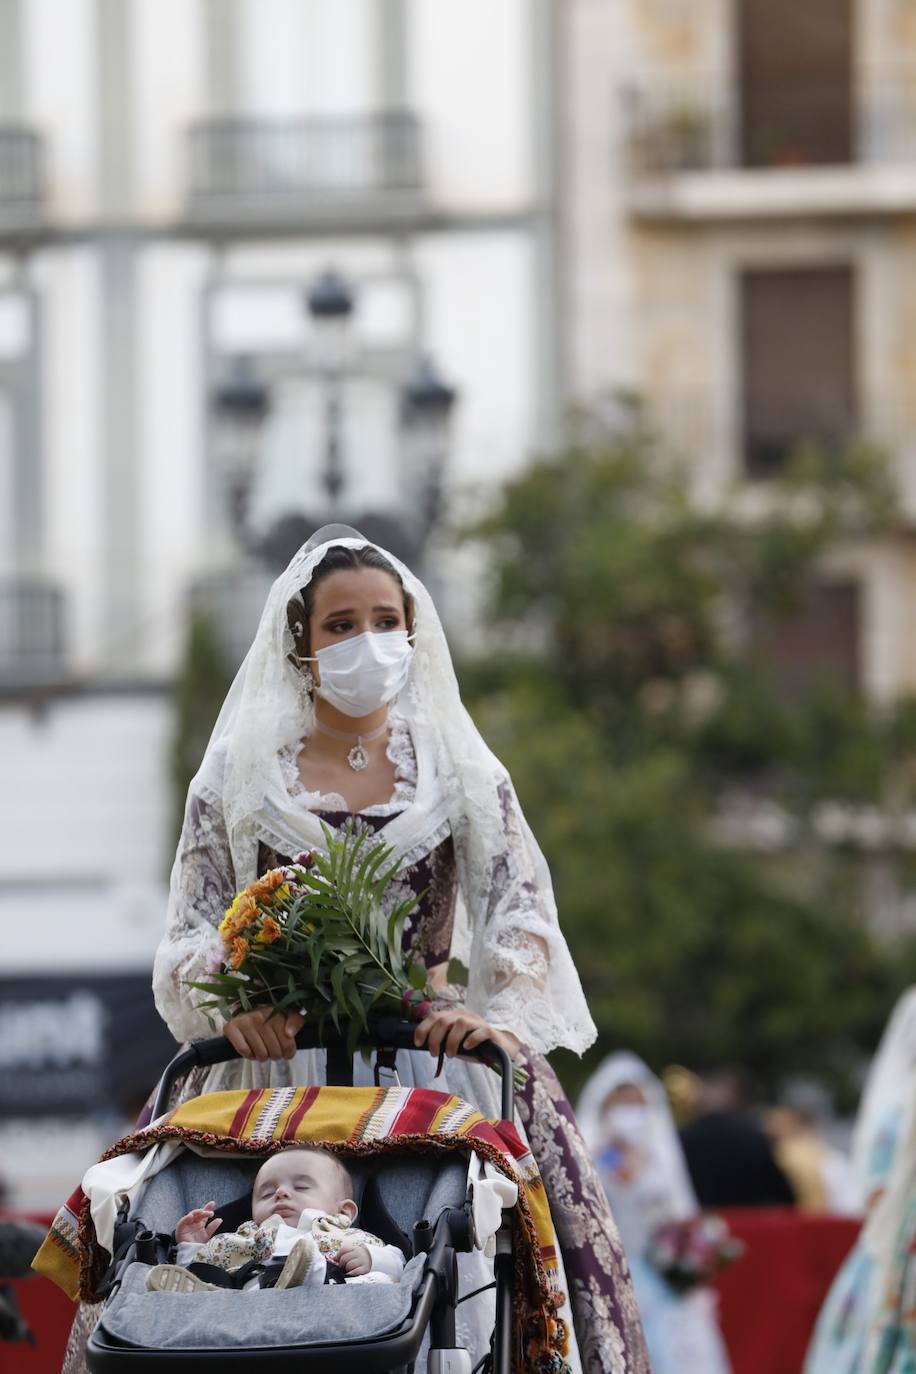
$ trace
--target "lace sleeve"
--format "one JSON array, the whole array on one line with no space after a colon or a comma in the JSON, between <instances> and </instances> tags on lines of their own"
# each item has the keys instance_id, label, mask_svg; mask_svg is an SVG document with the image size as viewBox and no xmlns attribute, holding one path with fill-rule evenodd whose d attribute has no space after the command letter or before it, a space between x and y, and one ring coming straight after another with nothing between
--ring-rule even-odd
<instances>
[{"instance_id":1,"label":"lace sleeve","mask_svg":"<svg viewBox=\"0 0 916 1374\"><path fill-rule=\"evenodd\" d=\"M166 930L154 959L153 986L157 1009L178 1041L212 1036L215 1030L195 1004L206 996L184 985L184 980L199 978L215 966L222 948L215 929L235 894L235 881L228 839L221 809L193 793L189 798L172 875Z\"/></svg>"},{"instance_id":2,"label":"lace sleeve","mask_svg":"<svg viewBox=\"0 0 916 1374\"><path fill-rule=\"evenodd\" d=\"M472 913L472 937L467 1001L495 1027L511 1031L532 1048L543 1053L563 1045L580 1053L592 1043L596 1033L576 970L559 925L548 869L525 821L508 778L499 785L499 796L503 827L502 850L491 863L485 892Z\"/></svg>"}]
</instances>

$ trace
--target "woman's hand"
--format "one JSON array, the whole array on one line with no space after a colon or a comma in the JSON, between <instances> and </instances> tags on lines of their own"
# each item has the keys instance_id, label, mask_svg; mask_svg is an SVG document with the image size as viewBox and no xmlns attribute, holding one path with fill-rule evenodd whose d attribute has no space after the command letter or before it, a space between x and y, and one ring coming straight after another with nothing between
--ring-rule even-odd
<instances>
[{"instance_id":1,"label":"woman's hand","mask_svg":"<svg viewBox=\"0 0 916 1374\"><path fill-rule=\"evenodd\" d=\"M221 1223L221 1218L214 1216L215 1202L210 1200L204 1207L193 1210L181 1218L175 1228L175 1237L177 1242L193 1242L204 1243L209 1240Z\"/></svg>"},{"instance_id":2,"label":"woman's hand","mask_svg":"<svg viewBox=\"0 0 916 1374\"><path fill-rule=\"evenodd\" d=\"M252 1011L240 1014L225 1023L223 1033L230 1043L243 1058L264 1062L268 1060L292 1059L296 1053L295 1036L304 1023L304 1018L301 1014L292 1012L278 1013L272 1008L259 1008Z\"/></svg>"},{"instance_id":3,"label":"woman's hand","mask_svg":"<svg viewBox=\"0 0 916 1374\"><path fill-rule=\"evenodd\" d=\"M414 1036L414 1044L419 1047L425 1046L433 1056L438 1057L441 1052L448 1057L454 1057L463 1043L463 1049L472 1049L487 1040L492 1041L504 1049L511 1059L516 1059L522 1041L509 1031L494 1028L480 1015L461 1006L431 1012L417 1027Z\"/></svg>"}]
</instances>

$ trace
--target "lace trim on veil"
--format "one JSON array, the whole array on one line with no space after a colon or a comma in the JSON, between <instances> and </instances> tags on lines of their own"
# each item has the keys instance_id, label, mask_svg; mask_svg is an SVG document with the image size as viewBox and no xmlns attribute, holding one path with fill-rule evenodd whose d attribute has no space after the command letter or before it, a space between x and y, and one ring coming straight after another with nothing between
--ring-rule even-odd
<instances>
[{"instance_id":1,"label":"lace trim on veil","mask_svg":"<svg viewBox=\"0 0 916 1374\"><path fill-rule=\"evenodd\" d=\"M391 727L386 747L386 756L395 768L395 782L393 794L388 801L361 808L358 814L376 817L391 816L403 810L415 800L417 785L417 763L408 725L403 717L392 711L390 719ZM309 790L302 781L299 769L299 758L308 740L307 735L295 745L283 746L277 753L288 794L309 811L329 810L338 811L351 811L347 801L341 794L335 792L325 793Z\"/></svg>"}]
</instances>

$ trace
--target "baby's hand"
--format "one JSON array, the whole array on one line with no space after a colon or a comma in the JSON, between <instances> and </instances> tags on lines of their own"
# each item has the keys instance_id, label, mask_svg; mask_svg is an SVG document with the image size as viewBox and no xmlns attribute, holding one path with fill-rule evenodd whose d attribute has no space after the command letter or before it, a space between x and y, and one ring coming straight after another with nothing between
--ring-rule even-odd
<instances>
[{"instance_id":1,"label":"baby's hand","mask_svg":"<svg viewBox=\"0 0 916 1374\"><path fill-rule=\"evenodd\" d=\"M341 1246L336 1257L336 1262L348 1277L368 1274L372 1268L371 1257L368 1247L362 1244L346 1241Z\"/></svg>"},{"instance_id":2,"label":"baby's hand","mask_svg":"<svg viewBox=\"0 0 916 1374\"><path fill-rule=\"evenodd\" d=\"M208 1241L215 1232L221 1223L222 1219L214 1216L215 1202L210 1200L204 1207L193 1210L181 1218L175 1229L176 1240L180 1242L197 1242L202 1243Z\"/></svg>"}]
</instances>

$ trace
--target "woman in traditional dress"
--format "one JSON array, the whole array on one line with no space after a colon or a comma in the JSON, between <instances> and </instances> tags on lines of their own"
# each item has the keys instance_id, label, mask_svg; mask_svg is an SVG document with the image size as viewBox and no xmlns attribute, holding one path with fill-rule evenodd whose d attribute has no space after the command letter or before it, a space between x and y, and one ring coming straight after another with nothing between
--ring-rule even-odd
<instances>
[{"instance_id":1,"label":"woman in traditional dress","mask_svg":"<svg viewBox=\"0 0 916 1374\"><path fill-rule=\"evenodd\" d=\"M218 951L216 928L234 894L262 872L324 842L322 822L336 828L356 818L392 846L400 871L385 897L394 902L409 890L424 894L404 936L413 957L422 960L441 999L415 1034L430 1055L400 1052L400 1081L455 1092L491 1116L499 1116L498 1077L482 1065L452 1058L463 1038L469 1046L489 1038L502 1044L529 1076L517 1098L518 1115L544 1178L561 1249L564 1286L571 1306L570 1365L586 1374L648 1374L649 1367L628 1269L606 1201L562 1088L544 1056L558 1045L582 1052L596 1035L576 971L559 926L549 873L505 771L486 746L462 705L445 637L427 589L399 562L347 527L332 526L313 536L272 586L255 639L224 703L199 772L190 787L172 881L166 932L155 961L154 987L158 1008L179 1042L213 1034L186 980L200 979ZM221 1028L243 1059L195 1074L184 1095L230 1088L303 1085L325 1081L324 1051L296 1051L293 1039L302 1019L257 1011L234 1017ZM459 1309L459 1334L477 1359L488 1338L481 1319L468 1323L468 1304ZM468 969L467 988L448 987L448 962L457 958ZM433 1078L440 1049L448 1056L443 1077ZM354 1082L370 1082L358 1056Z\"/></svg>"},{"instance_id":2,"label":"woman in traditional dress","mask_svg":"<svg viewBox=\"0 0 916 1374\"><path fill-rule=\"evenodd\" d=\"M577 1116L615 1216L631 1270L654 1374L728 1374L729 1362L716 1319L715 1294L704 1285L682 1294L673 1290L653 1265L647 1254L655 1230L669 1223L688 1220L698 1215L699 1208L666 1094L661 1082L638 1056L620 1051L607 1057L587 1082L577 1104Z\"/></svg>"},{"instance_id":3,"label":"woman in traditional dress","mask_svg":"<svg viewBox=\"0 0 916 1374\"><path fill-rule=\"evenodd\" d=\"M853 1168L867 1209L862 1232L835 1279L819 1315L805 1364L805 1374L913 1374L916 1369L916 988L910 988L896 1004L867 1078L852 1141Z\"/></svg>"}]
</instances>

